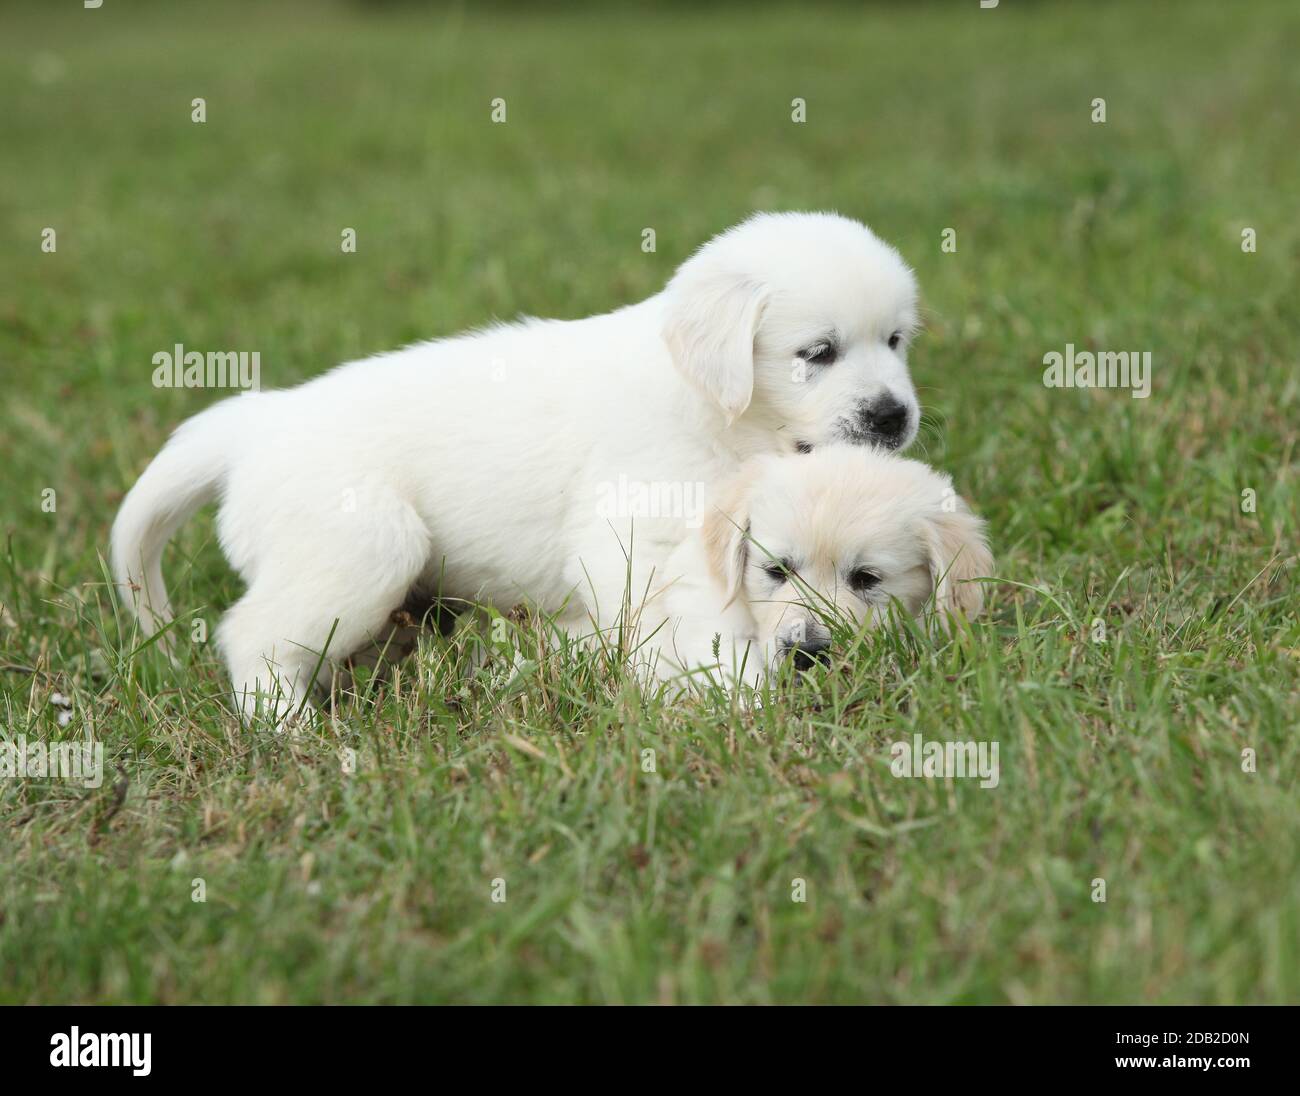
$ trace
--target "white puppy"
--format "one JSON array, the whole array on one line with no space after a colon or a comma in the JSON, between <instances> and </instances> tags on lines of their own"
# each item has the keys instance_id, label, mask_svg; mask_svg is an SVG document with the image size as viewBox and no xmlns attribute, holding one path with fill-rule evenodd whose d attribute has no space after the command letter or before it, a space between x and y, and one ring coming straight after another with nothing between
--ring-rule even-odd
<instances>
[{"instance_id":1,"label":"white puppy","mask_svg":"<svg viewBox=\"0 0 1300 1096\"><path fill-rule=\"evenodd\" d=\"M950 479L919 462L868 449L833 445L804 456L764 456L748 462L720 498L699 532L673 552L637 620L643 642L637 656L662 680L697 674L703 667L728 687L741 681L757 685L788 656L800 670L831 655L832 619L856 629L879 626L895 603L914 616L931 607L945 624L952 615L975 616L983 609L982 587L976 580L991 575L993 566L982 523L955 492Z\"/></svg>"},{"instance_id":2,"label":"white puppy","mask_svg":"<svg viewBox=\"0 0 1300 1096\"><path fill-rule=\"evenodd\" d=\"M845 441L903 448L914 438L920 414L904 357L917 306L914 277L896 252L859 223L833 214L758 215L711 241L683 264L661 294L612 313L578 321L525 320L344 365L295 389L244 395L215 405L181 425L124 500L111 536L114 575L150 630L171 618L159 561L166 541L199 506L217 497L219 542L249 589L225 616L216 635L245 712L259 695L274 695L277 714L304 699L323 653L334 662L372 641L412 591L504 606L521 602L605 625L617 617L628 583L637 590L685 537L690 514L610 515L597 504L604 486L619 480L713 485L728 479L748 457Z\"/></svg>"}]
</instances>

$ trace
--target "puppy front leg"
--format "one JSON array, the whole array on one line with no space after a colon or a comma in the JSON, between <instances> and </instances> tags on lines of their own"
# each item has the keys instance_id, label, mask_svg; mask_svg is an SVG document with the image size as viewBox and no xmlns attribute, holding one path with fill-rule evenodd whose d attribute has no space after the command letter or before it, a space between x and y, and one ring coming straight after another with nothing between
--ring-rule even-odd
<instances>
[{"instance_id":1,"label":"puppy front leg","mask_svg":"<svg viewBox=\"0 0 1300 1096\"><path fill-rule=\"evenodd\" d=\"M652 659L656 678L661 681L672 681L684 689L694 686L703 690L711 684L720 685L727 693L734 693L744 680L752 680L754 656L746 640L714 622L669 620L656 636L656 650L646 652L648 658Z\"/></svg>"}]
</instances>

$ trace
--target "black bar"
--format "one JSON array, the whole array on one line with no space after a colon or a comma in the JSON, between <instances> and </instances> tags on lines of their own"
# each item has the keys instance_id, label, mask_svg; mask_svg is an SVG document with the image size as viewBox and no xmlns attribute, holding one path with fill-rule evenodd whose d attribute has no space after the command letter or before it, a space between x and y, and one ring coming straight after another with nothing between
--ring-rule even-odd
<instances>
[{"instance_id":1,"label":"black bar","mask_svg":"<svg viewBox=\"0 0 1300 1096\"><path fill-rule=\"evenodd\" d=\"M287 1080L335 1086L411 1069L431 1083L475 1074L489 1086L514 1079L530 1085L567 1077L605 1084L632 1078L694 1084L713 1078L731 1084L751 1075L770 1087L773 1083L813 1084L844 1071L864 1085L892 1076L922 1081L1061 1078L1074 1082L1130 1075L1244 1087L1292 1075L1297 1011L1278 1007L1047 1007L776 1008L262 1007L177 1007L54 1006L4 1009L0 1016L6 1082L69 1079L95 1084L111 1078L138 1082ZM101 1053L126 1065L66 1064L74 1033L85 1064ZM136 1042L97 1037L133 1034Z\"/></svg>"}]
</instances>

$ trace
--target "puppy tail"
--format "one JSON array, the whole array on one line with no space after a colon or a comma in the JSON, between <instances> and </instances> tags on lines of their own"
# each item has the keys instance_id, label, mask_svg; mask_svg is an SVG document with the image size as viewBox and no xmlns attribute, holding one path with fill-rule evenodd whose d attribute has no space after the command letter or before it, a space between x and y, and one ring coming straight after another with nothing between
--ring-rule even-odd
<instances>
[{"instance_id":1,"label":"puppy tail","mask_svg":"<svg viewBox=\"0 0 1300 1096\"><path fill-rule=\"evenodd\" d=\"M225 451L235 433L229 427L229 410L234 400L224 402L186 421L176 430L125 497L113 525L111 537L111 565L120 598L151 635L164 627L173 619L161 569L162 551L174 532L202 506L216 496L228 472ZM159 642L164 650L172 650L171 636L165 634Z\"/></svg>"}]
</instances>

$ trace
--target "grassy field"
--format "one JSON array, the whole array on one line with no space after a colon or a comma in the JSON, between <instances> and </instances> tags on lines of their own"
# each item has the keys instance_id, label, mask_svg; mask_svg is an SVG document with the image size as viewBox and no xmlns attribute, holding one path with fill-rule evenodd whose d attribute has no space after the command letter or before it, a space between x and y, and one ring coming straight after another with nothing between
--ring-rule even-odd
<instances>
[{"instance_id":1,"label":"grassy field","mask_svg":"<svg viewBox=\"0 0 1300 1096\"><path fill-rule=\"evenodd\" d=\"M0 530L0 733L8 742L92 738L107 751L104 786L0 778L0 1002L1300 1002L1300 827L1296 565L1300 307L1299 11L1293 3L906 4L617 11L432 10L404 5L108 3L95 12L76 4L9 6L0 38L0 339ZM218 394L153 388L151 356L174 346L260 350L264 386L290 385L339 361L520 313L578 317L649 296L697 243L756 209L835 208L868 221L917 268L927 323L911 359L928 418L915 453L944 468L990 522L1000 581L985 620L951 642L885 636L753 712L708 700L670 705L593 661L535 654L536 670L506 688L500 660L469 671L464 642L432 639L394 679L340 700L335 723L293 738L238 727L215 651L193 642L174 669L117 614L101 564L116 503L172 428ZM175 541L165 563L175 603L209 627L239 593L204 515ZM1042 356L1066 346L1152 352L1152 395L1045 388ZM1001 783L893 778L888 747L913 736L999 743ZM431 406L431 429L489 430ZM493 98L507 100L507 124L489 121ZM357 253L340 252L343 228L357 229ZM64 727L53 693L72 699Z\"/></svg>"}]
</instances>

